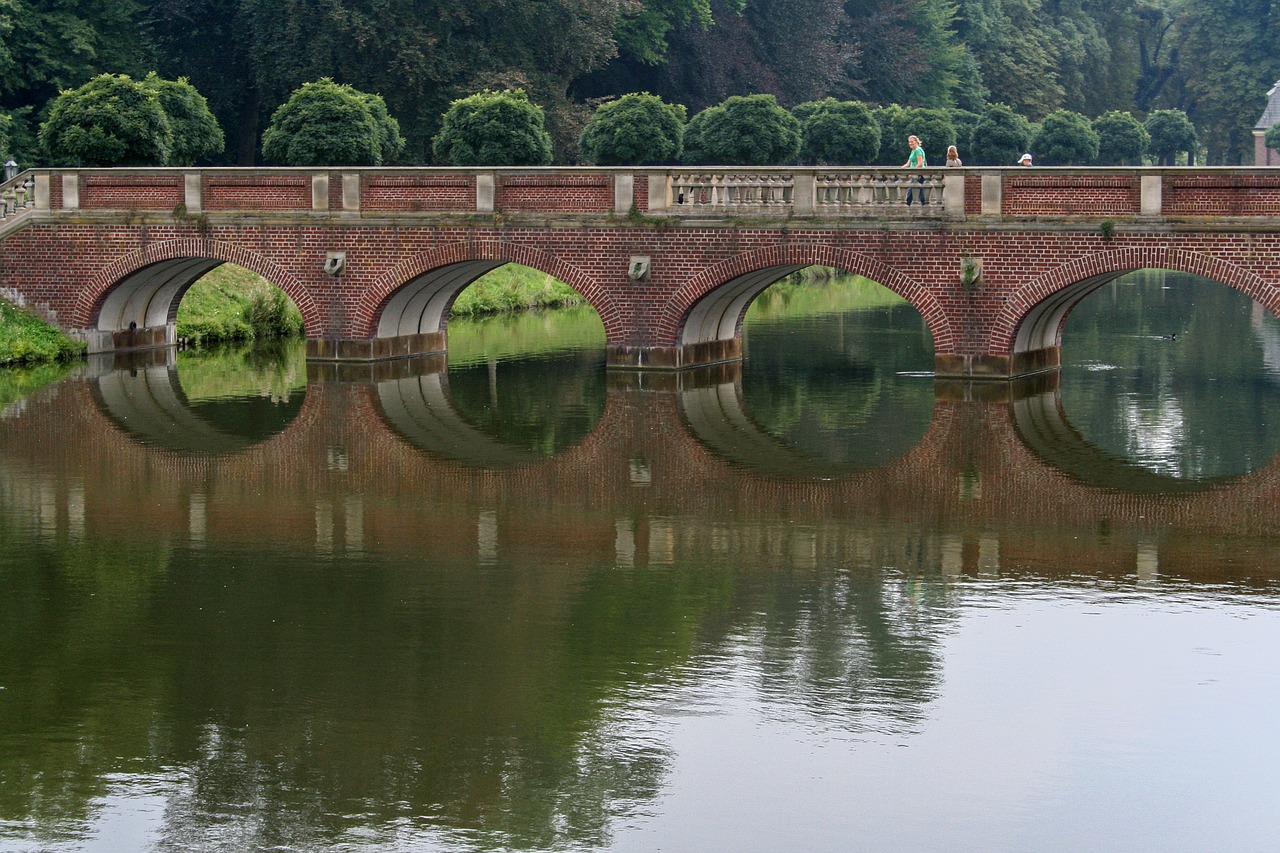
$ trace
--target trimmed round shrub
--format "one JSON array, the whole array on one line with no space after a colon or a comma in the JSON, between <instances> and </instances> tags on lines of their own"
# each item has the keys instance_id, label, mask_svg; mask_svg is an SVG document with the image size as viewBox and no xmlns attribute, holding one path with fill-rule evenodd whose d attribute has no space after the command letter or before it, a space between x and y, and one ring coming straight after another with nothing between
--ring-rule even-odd
<instances>
[{"instance_id":1,"label":"trimmed round shrub","mask_svg":"<svg viewBox=\"0 0 1280 853\"><path fill-rule=\"evenodd\" d=\"M76 89L63 91L53 100L48 119L40 126L39 139L41 147L54 164L107 167L118 166L159 166L168 162L173 141L172 129L157 92L124 75L101 74Z\"/></svg>"},{"instance_id":2,"label":"trimmed round shrub","mask_svg":"<svg viewBox=\"0 0 1280 853\"><path fill-rule=\"evenodd\" d=\"M192 166L201 158L223 152L225 145L225 137L204 96L184 77L173 80L165 80L152 71L142 80L143 86L155 92L169 121L172 133L172 146L166 164L173 166Z\"/></svg>"},{"instance_id":3,"label":"trimmed round shrub","mask_svg":"<svg viewBox=\"0 0 1280 853\"><path fill-rule=\"evenodd\" d=\"M540 166L549 164L552 159L552 141L545 127L545 116L542 108L531 102L524 90L486 91L453 102L444 115L441 129L433 139L433 157L441 165L462 166Z\"/></svg>"},{"instance_id":4,"label":"trimmed round shrub","mask_svg":"<svg viewBox=\"0 0 1280 853\"><path fill-rule=\"evenodd\" d=\"M988 106L973 129L969 144L970 149L966 164L991 166L1016 165L1018 158L1029 149L1032 136L1029 122L1007 105L998 103Z\"/></svg>"},{"instance_id":5,"label":"trimmed round shrub","mask_svg":"<svg viewBox=\"0 0 1280 853\"><path fill-rule=\"evenodd\" d=\"M867 106L858 102L842 102L830 100L819 110L809 113L802 122L801 131L802 140L800 158L802 162L819 165L868 165L875 161L881 145L881 131Z\"/></svg>"},{"instance_id":6,"label":"trimmed round shrub","mask_svg":"<svg viewBox=\"0 0 1280 853\"><path fill-rule=\"evenodd\" d=\"M383 164L383 153L390 147L404 144L387 139L389 127L375 115L374 97L326 77L299 87L273 115L269 126L263 135L262 148L264 158L271 162L291 166L324 166L329 165L375 166Z\"/></svg>"},{"instance_id":7,"label":"trimmed round shrub","mask_svg":"<svg viewBox=\"0 0 1280 853\"><path fill-rule=\"evenodd\" d=\"M1098 165L1111 165L1134 166L1140 165L1150 143L1150 136L1144 126L1127 111L1110 111L1095 118L1091 124L1098 137L1099 147L1096 161Z\"/></svg>"},{"instance_id":8,"label":"trimmed round shrub","mask_svg":"<svg viewBox=\"0 0 1280 853\"><path fill-rule=\"evenodd\" d=\"M686 162L702 164L753 166L778 165L794 161L800 147L800 124L794 116L779 105L773 95L758 94L747 96L734 96L696 115L685 132Z\"/></svg>"},{"instance_id":9,"label":"trimmed round shrub","mask_svg":"<svg viewBox=\"0 0 1280 853\"><path fill-rule=\"evenodd\" d=\"M1196 128L1185 112L1178 110L1156 110L1149 114L1144 125L1150 136L1149 152L1157 158L1159 166L1174 166L1177 155L1184 152L1189 153L1188 162L1191 163L1191 155L1197 144Z\"/></svg>"},{"instance_id":10,"label":"trimmed round shrub","mask_svg":"<svg viewBox=\"0 0 1280 853\"><path fill-rule=\"evenodd\" d=\"M1042 121L1040 129L1032 142L1032 151L1040 165L1057 166L1090 165L1097 159L1099 148L1099 138L1088 119L1080 113L1061 109L1051 113Z\"/></svg>"},{"instance_id":11,"label":"trimmed round shrub","mask_svg":"<svg viewBox=\"0 0 1280 853\"><path fill-rule=\"evenodd\" d=\"M660 97L647 93L631 93L600 105L587 123L580 138L580 152L588 162L604 166L625 165L658 165L678 162L682 152L686 110L684 106L665 103Z\"/></svg>"}]
</instances>

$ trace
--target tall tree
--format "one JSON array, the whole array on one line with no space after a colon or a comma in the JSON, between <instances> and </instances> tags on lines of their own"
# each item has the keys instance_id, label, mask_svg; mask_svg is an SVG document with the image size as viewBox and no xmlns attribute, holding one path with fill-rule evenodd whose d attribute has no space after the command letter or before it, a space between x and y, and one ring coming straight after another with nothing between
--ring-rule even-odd
<instances>
[{"instance_id":1,"label":"tall tree","mask_svg":"<svg viewBox=\"0 0 1280 853\"><path fill-rule=\"evenodd\" d=\"M1252 137L1250 131L1266 104L1266 93L1280 76L1280 4L1270 0L1201 0L1188 9L1182 56L1195 59L1194 73L1184 71L1186 90L1186 111L1198 130L1210 164L1237 164L1252 160Z\"/></svg>"}]
</instances>

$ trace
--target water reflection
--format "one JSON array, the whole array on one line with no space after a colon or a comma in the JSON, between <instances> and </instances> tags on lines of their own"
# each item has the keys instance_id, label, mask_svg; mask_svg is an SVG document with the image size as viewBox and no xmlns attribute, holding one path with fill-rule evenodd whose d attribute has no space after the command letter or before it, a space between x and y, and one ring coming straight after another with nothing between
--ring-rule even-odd
<instances>
[{"instance_id":1,"label":"water reflection","mask_svg":"<svg viewBox=\"0 0 1280 853\"><path fill-rule=\"evenodd\" d=\"M1085 439L1107 453L1171 479L1210 480L1254 470L1266 465L1280 449L1280 423L1266 416L1280 383L1280 377L1270 359L1271 344L1280 334L1280 321L1237 291L1204 278L1161 271L1145 271L1120 278L1084 301L1069 317L1063 336L1063 402L1067 415Z\"/></svg>"},{"instance_id":2,"label":"water reflection","mask_svg":"<svg viewBox=\"0 0 1280 853\"><path fill-rule=\"evenodd\" d=\"M847 849L850 837L881 848L1023 849L1101 846L1173 846L1213 830L1226 845L1267 832L1270 792L1279 789L1272 763L1256 761L1280 698L1269 651L1280 639L1277 615L1280 461L1206 481L1169 478L1109 452L1073 424L1102 421L1067 405L1055 382L931 386L873 367L842 402L808 367L821 412L788 419L779 384L751 373L804 350L779 329L786 356L773 356L757 334L748 365L669 377L603 373L588 359L452 368L410 362L345 373L315 367L310 375L298 407L273 436L210 453L129 425L141 405L125 392L135 375L82 372L7 408L0 436L0 710L0 848L54 850ZM155 411L220 425L221 362L191 360L165 372ZM871 456L841 446L878 432L898 434ZM133 410L102 406L104 379ZM565 412L529 406L538 395L566 402ZM796 424L822 422L819 438L805 438Z\"/></svg>"},{"instance_id":3,"label":"water reflection","mask_svg":"<svg viewBox=\"0 0 1280 853\"><path fill-rule=\"evenodd\" d=\"M301 349L293 342L270 342L246 351L237 347L195 355L162 349L117 356L94 356L84 373L91 378L94 399L122 430L146 443L192 454L232 454L279 434L296 417L302 406L305 383Z\"/></svg>"}]
</instances>

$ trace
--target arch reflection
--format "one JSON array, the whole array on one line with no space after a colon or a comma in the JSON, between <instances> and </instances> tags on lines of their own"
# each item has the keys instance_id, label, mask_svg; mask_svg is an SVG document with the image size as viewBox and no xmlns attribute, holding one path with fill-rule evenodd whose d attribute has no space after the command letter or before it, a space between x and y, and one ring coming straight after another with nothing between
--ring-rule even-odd
<instances>
[{"instance_id":1,"label":"arch reflection","mask_svg":"<svg viewBox=\"0 0 1280 853\"><path fill-rule=\"evenodd\" d=\"M1081 483L1115 492L1149 495L1168 494L1183 494L1214 490L1241 479L1244 473L1200 479L1187 479L1161 473L1103 450L1086 440L1071 424L1064 411L1059 390L1055 389L1017 400L1010 405L1013 422L1021 441L1043 461Z\"/></svg>"},{"instance_id":2,"label":"arch reflection","mask_svg":"<svg viewBox=\"0 0 1280 853\"><path fill-rule=\"evenodd\" d=\"M120 430L145 444L193 455L223 455L239 453L282 433L301 411L305 397L304 367L298 348L278 345L253 349L248 356L232 354L179 361L174 350L155 350L133 356L99 359L90 364L91 393L98 405ZM236 373L227 381L228 369Z\"/></svg>"},{"instance_id":3,"label":"arch reflection","mask_svg":"<svg viewBox=\"0 0 1280 853\"><path fill-rule=\"evenodd\" d=\"M405 375L377 382L376 394L386 424L408 443L432 455L480 468L505 468L536 464L576 446L592 432L604 411L606 379L597 355L570 354L531 359L489 362L448 370L440 359L405 363Z\"/></svg>"}]
</instances>

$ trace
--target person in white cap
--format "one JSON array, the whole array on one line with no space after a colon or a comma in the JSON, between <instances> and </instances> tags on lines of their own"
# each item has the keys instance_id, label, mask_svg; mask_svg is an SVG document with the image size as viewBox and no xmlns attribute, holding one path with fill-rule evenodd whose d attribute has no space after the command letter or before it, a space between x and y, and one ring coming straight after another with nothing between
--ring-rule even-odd
<instances>
[{"instance_id":1,"label":"person in white cap","mask_svg":"<svg viewBox=\"0 0 1280 853\"><path fill-rule=\"evenodd\" d=\"M1030 167L1033 165L1031 153L1025 153L1019 158L1018 165L1026 167Z\"/></svg>"}]
</instances>

